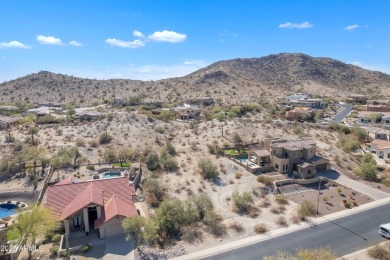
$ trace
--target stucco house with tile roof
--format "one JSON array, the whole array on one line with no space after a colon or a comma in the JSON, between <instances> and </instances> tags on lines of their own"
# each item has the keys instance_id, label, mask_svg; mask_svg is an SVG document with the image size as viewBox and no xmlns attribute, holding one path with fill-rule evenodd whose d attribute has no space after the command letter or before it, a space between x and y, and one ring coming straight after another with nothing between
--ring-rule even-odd
<instances>
[{"instance_id":1,"label":"stucco house with tile roof","mask_svg":"<svg viewBox=\"0 0 390 260\"><path fill-rule=\"evenodd\" d=\"M390 141L375 139L370 144L370 152L378 156L378 158L390 160Z\"/></svg>"},{"instance_id":2,"label":"stucco house with tile roof","mask_svg":"<svg viewBox=\"0 0 390 260\"><path fill-rule=\"evenodd\" d=\"M71 238L73 234L83 232L87 235L96 230L101 238L112 236L125 233L121 224L123 218L138 215L137 210L134 204L133 197L136 196L134 186L130 185L127 178L123 177L117 178L92 180L88 181L79 181L73 178L67 178L54 185L48 187L45 196L45 206L51 209L54 218L59 221L63 222L65 231Z\"/></svg>"}]
</instances>

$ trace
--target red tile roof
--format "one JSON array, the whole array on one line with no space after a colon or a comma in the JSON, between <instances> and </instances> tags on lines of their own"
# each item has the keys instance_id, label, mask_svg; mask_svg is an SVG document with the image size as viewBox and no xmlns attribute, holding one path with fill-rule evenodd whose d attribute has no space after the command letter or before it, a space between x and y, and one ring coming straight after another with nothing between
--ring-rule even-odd
<instances>
[{"instance_id":1,"label":"red tile roof","mask_svg":"<svg viewBox=\"0 0 390 260\"><path fill-rule=\"evenodd\" d=\"M102 213L107 216L112 215L111 208L107 204L111 197L115 196L121 199L118 207L133 208L130 212L136 212L135 207L132 200L132 196L136 194L133 186L129 185L128 178L120 177L116 178L86 181L85 182L57 184L47 188L45 204L48 207L52 209L53 214L57 219L61 220L65 219L83 208L91 204L96 204L104 207ZM125 211L121 209L115 212L127 213L130 211Z\"/></svg>"},{"instance_id":2,"label":"red tile roof","mask_svg":"<svg viewBox=\"0 0 390 260\"><path fill-rule=\"evenodd\" d=\"M378 150L389 149L390 147L390 141L383 140L377 139L376 139L371 142L371 145L376 145L376 149Z\"/></svg>"},{"instance_id":3,"label":"red tile roof","mask_svg":"<svg viewBox=\"0 0 390 260\"><path fill-rule=\"evenodd\" d=\"M116 216L123 216L125 217L137 215L137 211L135 207L129 207L127 202L122 199L121 198L114 195L106 202L105 207L104 214L102 214L102 217L96 220L94 224L96 229Z\"/></svg>"}]
</instances>

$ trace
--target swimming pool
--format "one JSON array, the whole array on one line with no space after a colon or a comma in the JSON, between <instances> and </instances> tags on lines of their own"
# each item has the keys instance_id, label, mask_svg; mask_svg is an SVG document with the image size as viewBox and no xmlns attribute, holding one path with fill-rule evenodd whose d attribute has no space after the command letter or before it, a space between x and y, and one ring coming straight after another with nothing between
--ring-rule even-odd
<instances>
[{"instance_id":1,"label":"swimming pool","mask_svg":"<svg viewBox=\"0 0 390 260\"><path fill-rule=\"evenodd\" d=\"M110 172L103 173L103 179L115 178L116 177L121 177L122 175L120 171L108 171Z\"/></svg>"},{"instance_id":2,"label":"swimming pool","mask_svg":"<svg viewBox=\"0 0 390 260\"><path fill-rule=\"evenodd\" d=\"M17 205L12 203L3 203L5 204L0 204L0 218L3 218L16 214Z\"/></svg>"},{"instance_id":3,"label":"swimming pool","mask_svg":"<svg viewBox=\"0 0 390 260\"><path fill-rule=\"evenodd\" d=\"M245 155L240 155L235 157L235 159L239 161L244 164L248 162L248 156L244 154Z\"/></svg>"}]
</instances>

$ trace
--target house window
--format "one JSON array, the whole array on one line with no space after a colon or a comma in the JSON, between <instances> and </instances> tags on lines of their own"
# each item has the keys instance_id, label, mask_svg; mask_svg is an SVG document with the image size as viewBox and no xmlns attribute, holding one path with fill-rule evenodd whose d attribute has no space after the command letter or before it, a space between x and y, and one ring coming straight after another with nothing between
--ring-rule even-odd
<instances>
[{"instance_id":1,"label":"house window","mask_svg":"<svg viewBox=\"0 0 390 260\"><path fill-rule=\"evenodd\" d=\"M387 158L390 158L390 154L389 152Z\"/></svg>"},{"instance_id":2,"label":"house window","mask_svg":"<svg viewBox=\"0 0 390 260\"><path fill-rule=\"evenodd\" d=\"M77 216L73 218L73 226L75 227L79 227L83 224L83 220L81 216Z\"/></svg>"},{"instance_id":3,"label":"house window","mask_svg":"<svg viewBox=\"0 0 390 260\"><path fill-rule=\"evenodd\" d=\"M364 122L364 119L359 120L362 122Z\"/></svg>"},{"instance_id":4,"label":"house window","mask_svg":"<svg viewBox=\"0 0 390 260\"><path fill-rule=\"evenodd\" d=\"M275 169L279 169L279 168L278 164L275 164Z\"/></svg>"},{"instance_id":5,"label":"house window","mask_svg":"<svg viewBox=\"0 0 390 260\"><path fill-rule=\"evenodd\" d=\"M385 120L385 123L388 124L390 123L390 120Z\"/></svg>"},{"instance_id":6,"label":"house window","mask_svg":"<svg viewBox=\"0 0 390 260\"><path fill-rule=\"evenodd\" d=\"M283 165L283 172L285 169L285 165Z\"/></svg>"},{"instance_id":7,"label":"house window","mask_svg":"<svg viewBox=\"0 0 390 260\"><path fill-rule=\"evenodd\" d=\"M288 165L286 165L286 170L288 170Z\"/></svg>"}]
</instances>

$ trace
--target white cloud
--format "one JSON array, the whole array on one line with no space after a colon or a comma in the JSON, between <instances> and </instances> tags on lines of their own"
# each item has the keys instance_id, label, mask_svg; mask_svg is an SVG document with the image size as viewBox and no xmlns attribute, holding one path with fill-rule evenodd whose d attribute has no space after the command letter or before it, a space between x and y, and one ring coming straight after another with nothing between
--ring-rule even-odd
<instances>
[{"instance_id":1,"label":"white cloud","mask_svg":"<svg viewBox=\"0 0 390 260\"><path fill-rule=\"evenodd\" d=\"M0 49L5 48L18 48L27 49L31 48L31 47L24 44L18 41L12 41L8 42L0 42Z\"/></svg>"},{"instance_id":2,"label":"white cloud","mask_svg":"<svg viewBox=\"0 0 390 260\"><path fill-rule=\"evenodd\" d=\"M314 25L309 22L306 21L302 23L293 23L289 22L285 23L279 25L279 28L292 28L303 29L312 28Z\"/></svg>"},{"instance_id":3,"label":"white cloud","mask_svg":"<svg viewBox=\"0 0 390 260\"><path fill-rule=\"evenodd\" d=\"M70 41L69 44L69 45L76 46L78 47L83 45L83 44L79 42L72 40L74 41Z\"/></svg>"},{"instance_id":4,"label":"white cloud","mask_svg":"<svg viewBox=\"0 0 390 260\"><path fill-rule=\"evenodd\" d=\"M143 33L139 31L135 30L133 32L133 36L140 38L144 38L145 37Z\"/></svg>"},{"instance_id":5,"label":"white cloud","mask_svg":"<svg viewBox=\"0 0 390 260\"><path fill-rule=\"evenodd\" d=\"M360 25L354 24L352 25L347 26L343 29L350 31L352 31L361 27Z\"/></svg>"},{"instance_id":6,"label":"white cloud","mask_svg":"<svg viewBox=\"0 0 390 260\"><path fill-rule=\"evenodd\" d=\"M109 38L105 40L106 43L110 45L126 48L137 48L144 47L145 45L142 41L137 39L138 40L130 41L124 41L113 38Z\"/></svg>"},{"instance_id":7,"label":"white cloud","mask_svg":"<svg viewBox=\"0 0 390 260\"><path fill-rule=\"evenodd\" d=\"M41 44L58 45L64 45L64 44L61 40L61 39L51 36L37 35L36 37L37 41L41 43Z\"/></svg>"},{"instance_id":8,"label":"white cloud","mask_svg":"<svg viewBox=\"0 0 390 260\"><path fill-rule=\"evenodd\" d=\"M174 43L186 41L187 35L178 33L173 31L163 30L165 31L157 31L155 32L151 35L149 35L149 38L155 41L169 42Z\"/></svg>"}]
</instances>

